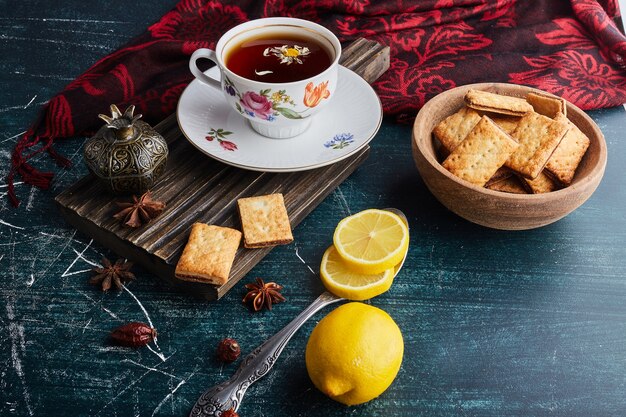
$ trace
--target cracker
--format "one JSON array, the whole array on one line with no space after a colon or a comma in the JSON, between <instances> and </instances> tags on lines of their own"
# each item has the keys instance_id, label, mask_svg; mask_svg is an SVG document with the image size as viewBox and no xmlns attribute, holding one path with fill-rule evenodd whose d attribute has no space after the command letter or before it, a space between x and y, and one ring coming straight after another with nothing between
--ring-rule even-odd
<instances>
[{"instance_id":1,"label":"cracker","mask_svg":"<svg viewBox=\"0 0 626 417\"><path fill-rule=\"evenodd\" d=\"M241 240L241 232L234 229L200 223L194 223L188 241L178 262L175 271L175 277L184 280L208 283L218 285L222 285L228 281L231 267Z\"/></svg>"},{"instance_id":2,"label":"cracker","mask_svg":"<svg viewBox=\"0 0 626 417\"><path fill-rule=\"evenodd\" d=\"M508 134L511 135L513 131L517 128L518 123L520 119L519 117L511 116L495 115L491 117L494 122Z\"/></svg>"},{"instance_id":3,"label":"cracker","mask_svg":"<svg viewBox=\"0 0 626 417\"><path fill-rule=\"evenodd\" d=\"M547 162L546 169L550 175L551 175L564 185L569 185L573 180L576 170L588 148L590 144L589 138L576 126L563 115L559 115L556 119L565 122L570 128L563 139Z\"/></svg>"},{"instance_id":4,"label":"cracker","mask_svg":"<svg viewBox=\"0 0 626 417\"><path fill-rule=\"evenodd\" d=\"M455 148L442 165L456 176L479 186L483 186L508 159L519 145L487 116L483 116L478 123L470 132L460 145Z\"/></svg>"},{"instance_id":5,"label":"cracker","mask_svg":"<svg viewBox=\"0 0 626 417\"><path fill-rule=\"evenodd\" d=\"M529 194L525 188L522 184L517 176L511 176L495 182L486 185L485 187L492 190L516 194Z\"/></svg>"},{"instance_id":6,"label":"cracker","mask_svg":"<svg viewBox=\"0 0 626 417\"><path fill-rule=\"evenodd\" d=\"M535 179L543 169L552 154L563 138L569 128L567 124L560 121L554 120L534 112L531 112L520 119L519 123L512 136L520 145L506 163L506 166L528 179Z\"/></svg>"},{"instance_id":7,"label":"cracker","mask_svg":"<svg viewBox=\"0 0 626 417\"><path fill-rule=\"evenodd\" d=\"M558 184L547 175L544 170L533 180L522 178L522 180L529 191L534 194L546 193L554 191L559 188Z\"/></svg>"},{"instance_id":8,"label":"cracker","mask_svg":"<svg viewBox=\"0 0 626 417\"><path fill-rule=\"evenodd\" d=\"M238 200L238 206L242 224L242 228L244 236L244 246L247 248L257 248L291 243L293 239L290 223L284 202L283 195L278 193L269 195L244 198Z\"/></svg>"},{"instance_id":9,"label":"cracker","mask_svg":"<svg viewBox=\"0 0 626 417\"><path fill-rule=\"evenodd\" d=\"M466 107L464 107L457 112L447 117L434 128L433 133L443 146L448 153L455 149L480 120L480 115L473 109Z\"/></svg>"},{"instance_id":10,"label":"cracker","mask_svg":"<svg viewBox=\"0 0 626 417\"><path fill-rule=\"evenodd\" d=\"M505 179L510 177L514 175L513 171L512 171L508 168L504 167L500 167L488 181L485 185L486 186L490 185L489 184L497 182Z\"/></svg>"},{"instance_id":11,"label":"cracker","mask_svg":"<svg viewBox=\"0 0 626 417\"><path fill-rule=\"evenodd\" d=\"M554 119L559 113L566 115L566 105L564 99L541 93L531 92L527 94L526 100L532 105L535 112Z\"/></svg>"},{"instance_id":12,"label":"cracker","mask_svg":"<svg viewBox=\"0 0 626 417\"><path fill-rule=\"evenodd\" d=\"M525 99L497 94L484 91L471 89L466 93L464 98L466 105L477 110L482 110L502 114L516 116L521 116L533 110L533 108Z\"/></svg>"}]
</instances>

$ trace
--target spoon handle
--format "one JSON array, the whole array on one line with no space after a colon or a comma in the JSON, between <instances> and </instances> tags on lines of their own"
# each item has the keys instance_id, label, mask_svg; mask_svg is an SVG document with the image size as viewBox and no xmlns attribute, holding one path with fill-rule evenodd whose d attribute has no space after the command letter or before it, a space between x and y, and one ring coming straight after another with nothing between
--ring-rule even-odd
<instances>
[{"instance_id":1,"label":"spoon handle","mask_svg":"<svg viewBox=\"0 0 626 417\"><path fill-rule=\"evenodd\" d=\"M245 358L235 374L228 380L204 392L194 406L190 414L191 417L219 417L223 411L233 408L236 412L248 387L269 372L288 342L298 329L313 315L322 308L330 304L344 300L328 292L324 292L312 303L280 331L268 339Z\"/></svg>"}]
</instances>

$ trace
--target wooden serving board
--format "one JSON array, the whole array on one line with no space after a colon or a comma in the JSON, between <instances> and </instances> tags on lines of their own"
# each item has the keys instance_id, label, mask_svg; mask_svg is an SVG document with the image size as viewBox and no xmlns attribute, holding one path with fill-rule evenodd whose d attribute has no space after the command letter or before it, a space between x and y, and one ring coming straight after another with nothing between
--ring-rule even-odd
<instances>
[{"instance_id":1,"label":"wooden serving board","mask_svg":"<svg viewBox=\"0 0 626 417\"><path fill-rule=\"evenodd\" d=\"M174 269L187 239L191 225L196 221L241 229L236 207L238 198L281 192L284 197L292 228L296 226L367 158L369 151L368 146L343 161L324 167L308 171L289 173L269 173L244 170L223 164L197 151L184 137L178 126L175 115L171 115L155 127L167 141L169 149L168 168L162 179L151 191L154 199L163 201L168 205L161 215L148 224L136 229L127 228L111 216L118 210L115 202L122 199L107 193L91 174L84 177L56 197L55 201L67 222L117 254L138 264L177 288L210 299L219 299L267 254L272 248L238 250L228 282L221 286L177 280L174 275ZM370 83L379 77L389 66L389 48L360 38L343 51L341 63L361 76Z\"/></svg>"}]
</instances>

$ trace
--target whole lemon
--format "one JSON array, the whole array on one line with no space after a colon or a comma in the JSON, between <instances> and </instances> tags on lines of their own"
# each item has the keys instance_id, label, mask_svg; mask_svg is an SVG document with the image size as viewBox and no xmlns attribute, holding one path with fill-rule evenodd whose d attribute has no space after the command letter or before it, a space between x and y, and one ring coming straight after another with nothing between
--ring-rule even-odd
<instances>
[{"instance_id":1,"label":"whole lemon","mask_svg":"<svg viewBox=\"0 0 626 417\"><path fill-rule=\"evenodd\" d=\"M338 307L320 321L310 335L306 349L305 357L308 374L316 387L331 398L346 405L354 405L366 402L382 394L394 380L401 366L404 346L401 332L394 320L383 310L363 303L353 302Z\"/></svg>"}]
</instances>

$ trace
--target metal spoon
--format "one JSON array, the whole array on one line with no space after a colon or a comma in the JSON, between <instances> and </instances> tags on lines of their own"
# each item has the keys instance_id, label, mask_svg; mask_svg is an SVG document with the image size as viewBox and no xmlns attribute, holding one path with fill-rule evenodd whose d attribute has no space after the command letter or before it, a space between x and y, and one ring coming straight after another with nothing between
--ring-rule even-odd
<instances>
[{"instance_id":1,"label":"metal spoon","mask_svg":"<svg viewBox=\"0 0 626 417\"><path fill-rule=\"evenodd\" d=\"M242 401L244 395L249 386L267 374L273 366L286 345L295 333L308 319L325 306L345 300L327 291L322 294L301 313L281 330L258 347L244 359L241 365L232 377L226 381L205 391L199 398L190 413L190 417L219 417L223 412L232 408L237 411ZM388 207L386 210L396 214L408 225L407 217L400 210ZM395 268L394 279L403 266L407 254Z\"/></svg>"}]
</instances>

